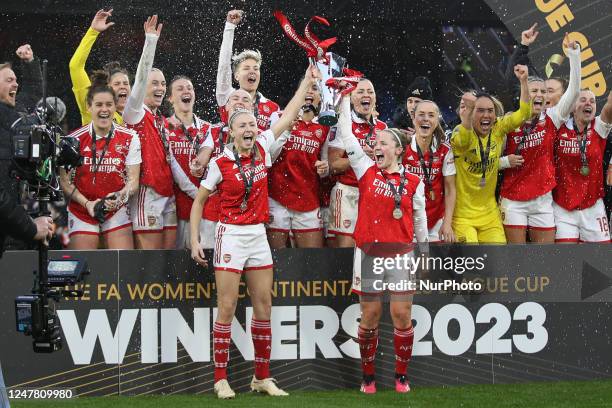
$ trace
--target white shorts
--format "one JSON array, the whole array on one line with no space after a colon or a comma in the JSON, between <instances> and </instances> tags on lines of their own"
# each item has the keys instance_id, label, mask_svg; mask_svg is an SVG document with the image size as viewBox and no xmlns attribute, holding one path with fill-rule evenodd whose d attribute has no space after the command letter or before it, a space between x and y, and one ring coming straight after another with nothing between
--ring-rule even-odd
<instances>
[{"instance_id":1,"label":"white shorts","mask_svg":"<svg viewBox=\"0 0 612 408\"><path fill-rule=\"evenodd\" d=\"M322 223L319 208L306 212L295 211L287 208L272 198L269 198L270 221L267 225L268 230L287 233L291 231L300 233L322 231Z\"/></svg>"},{"instance_id":2,"label":"white shorts","mask_svg":"<svg viewBox=\"0 0 612 408\"><path fill-rule=\"evenodd\" d=\"M603 200L599 199L594 205L586 209L580 210L568 211L554 203L553 206L556 225L556 234L555 238L556 242L610 242L610 237L609 226L604 205Z\"/></svg>"},{"instance_id":3,"label":"white shorts","mask_svg":"<svg viewBox=\"0 0 612 408\"><path fill-rule=\"evenodd\" d=\"M358 295L369 294L381 294L384 292L408 294L414 292L415 286L408 285L416 285L416 276L409 267L405 269L400 265L395 264L389 268L385 268L383 262L388 258L375 257L364 253L361 249L356 247L354 253L353 276L351 290ZM414 252L410 252L404 255L409 258L414 256Z\"/></svg>"},{"instance_id":4,"label":"white shorts","mask_svg":"<svg viewBox=\"0 0 612 408\"><path fill-rule=\"evenodd\" d=\"M439 233L444 221L444 218L440 218L434 225L431 229L428 229L428 241L431 243L441 242L439 235ZM415 238L415 243L416 241L416 236Z\"/></svg>"},{"instance_id":5,"label":"white shorts","mask_svg":"<svg viewBox=\"0 0 612 408\"><path fill-rule=\"evenodd\" d=\"M272 268L273 262L264 224L246 225L238 225L226 224L219 222L216 227L215 236L215 243L213 259L213 263L215 271L228 271L238 273L248 272L250 270L259 270Z\"/></svg>"},{"instance_id":6,"label":"white shorts","mask_svg":"<svg viewBox=\"0 0 612 408\"><path fill-rule=\"evenodd\" d=\"M203 249L213 249L215 241L215 230L217 222L204 219L201 219L200 226L200 247ZM183 248L191 249L191 245L190 222L187 220L179 220L177 227L177 245L176 249L185 249Z\"/></svg>"},{"instance_id":7,"label":"white shorts","mask_svg":"<svg viewBox=\"0 0 612 408\"><path fill-rule=\"evenodd\" d=\"M165 229L176 229L177 221L175 202L174 196L168 197L159 195L152 187L141 185L137 194L131 199L130 206L130 213L133 225L133 230L136 234L141 233L160 232Z\"/></svg>"},{"instance_id":8,"label":"white shorts","mask_svg":"<svg viewBox=\"0 0 612 408\"><path fill-rule=\"evenodd\" d=\"M330 227L329 232L335 235L345 235L352 236L356 224L358 212L358 207L359 191L358 187L350 186L337 182L331 191L330 206Z\"/></svg>"},{"instance_id":9,"label":"white shorts","mask_svg":"<svg viewBox=\"0 0 612 408\"><path fill-rule=\"evenodd\" d=\"M329 207L321 207L320 209L322 225L323 230L324 238L328 239L332 239L336 236L331 232L329 230L331 226L330 224L331 216L331 212Z\"/></svg>"},{"instance_id":10,"label":"white shorts","mask_svg":"<svg viewBox=\"0 0 612 408\"><path fill-rule=\"evenodd\" d=\"M555 230L555 217L553 211L553 205L552 192L547 193L528 201L516 201L501 197L500 208L503 223L505 228L511 228L524 229L529 228L535 230Z\"/></svg>"},{"instance_id":11,"label":"white shorts","mask_svg":"<svg viewBox=\"0 0 612 408\"><path fill-rule=\"evenodd\" d=\"M120 209L102 224L91 224L84 221L75 216L68 210L68 216L69 236L80 234L95 235L104 234L126 228L131 227L132 223L131 223L127 206L122 206Z\"/></svg>"}]
</instances>

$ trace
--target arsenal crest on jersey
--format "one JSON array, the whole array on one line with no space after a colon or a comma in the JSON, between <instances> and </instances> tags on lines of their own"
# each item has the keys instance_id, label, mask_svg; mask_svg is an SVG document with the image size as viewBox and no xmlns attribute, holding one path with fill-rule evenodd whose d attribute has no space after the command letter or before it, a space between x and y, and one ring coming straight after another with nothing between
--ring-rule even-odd
<instances>
[{"instance_id":1,"label":"arsenal crest on jersey","mask_svg":"<svg viewBox=\"0 0 612 408\"><path fill-rule=\"evenodd\" d=\"M263 106L263 110L265 113L269 113L270 112L270 108L266 105Z\"/></svg>"},{"instance_id":2,"label":"arsenal crest on jersey","mask_svg":"<svg viewBox=\"0 0 612 408\"><path fill-rule=\"evenodd\" d=\"M125 146L121 144L117 144L115 147L115 149L117 153L121 154Z\"/></svg>"},{"instance_id":3,"label":"arsenal crest on jersey","mask_svg":"<svg viewBox=\"0 0 612 408\"><path fill-rule=\"evenodd\" d=\"M223 257L224 262L226 263L230 262L231 258L231 254L224 254Z\"/></svg>"},{"instance_id":4,"label":"arsenal crest on jersey","mask_svg":"<svg viewBox=\"0 0 612 408\"><path fill-rule=\"evenodd\" d=\"M321 129L317 129L315 132L315 135L319 138L323 137L322 136L322 131Z\"/></svg>"}]
</instances>

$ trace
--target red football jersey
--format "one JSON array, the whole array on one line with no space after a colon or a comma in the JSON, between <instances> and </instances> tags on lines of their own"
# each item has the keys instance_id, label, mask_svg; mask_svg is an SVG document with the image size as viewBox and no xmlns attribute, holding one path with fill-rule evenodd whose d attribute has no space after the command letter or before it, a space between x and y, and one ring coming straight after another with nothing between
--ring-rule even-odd
<instances>
[{"instance_id":1,"label":"red football jersey","mask_svg":"<svg viewBox=\"0 0 612 408\"><path fill-rule=\"evenodd\" d=\"M300 120L293 127L290 135L282 148L280 155L273 164L269 176L269 193L272 198L291 210L304 212L314 210L320 206L319 193L320 178L316 171L315 162L321 158L321 152L330 128L314 121L308 122Z\"/></svg>"},{"instance_id":2,"label":"red football jersey","mask_svg":"<svg viewBox=\"0 0 612 408\"><path fill-rule=\"evenodd\" d=\"M429 229L433 228L438 221L444 217L445 210L444 193L444 177L456 174L452 150L449 144L445 143L438 147L434 141L430 151L424 153L423 158L427 167L431 164L431 169L429 175L430 184L426 183L426 176L420 161L417 149L416 137L413 137L411 143L407 148L403 158L403 164L409 172L418 176L423 182L425 187L426 209L428 225ZM431 200L431 191L434 191L434 200Z\"/></svg>"},{"instance_id":3,"label":"red football jersey","mask_svg":"<svg viewBox=\"0 0 612 408\"><path fill-rule=\"evenodd\" d=\"M189 164L191 160L196 157L200 148L207 146L212 148L212 140L210 140L208 131L210 127L209 123L195 117L194 124L186 129L189 135L185 135L182 127L174 129L167 129L170 150L183 171L196 188L199 187L200 178L191 175ZM176 200L177 219L185 220L189 219L193 200L174 183L174 192Z\"/></svg>"},{"instance_id":4,"label":"red football jersey","mask_svg":"<svg viewBox=\"0 0 612 408\"><path fill-rule=\"evenodd\" d=\"M523 165L518 167L505 169L500 195L508 199L518 201L529 201L547 193L555 187L554 142L560 122L557 126L549 113L557 112L553 108L541 114L536 124L523 124L521 128L508 133L504 155L515 154L517 146L521 145L520 154L524 159ZM531 128L529 134L525 136L525 130Z\"/></svg>"},{"instance_id":5,"label":"red football jersey","mask_svg":"<svg viewBox=\"0 0 612 408\"><path fill-rule=\"evenodd\" d=\"M141 164L140 146L138 135L126 128L115 124L113 132L107 147L106 137L97 136L95 145L96 157L95 164L92 159L92 142L93 126L88 123L68 136L78 138L80 145L80 153L83 158L83 164L76 168L74 183L77 189L90 201L102 198L125 187L125 183L127 179L127 165ZM90 224L100 224L97 220L89 215L85 207L73 200L68 205L69 210L78 218ZM110 218L115 212L106 213L105 219Z\"/></svg>"},{"instance_id":6,"label":"red football jersey","mask_svg":"<svg viewBox=\"0 0 612 408\"><path fill-rule=\"evenodd\" d=\"M226 143L229 141L229 131L227 127L223 122L210 126L210 135L214 146L210 161L219 156L224 151ZM219 221L219 215L220 199L218 192L214 191L210 195L204 206L204 219L215 222Z\"/></svg>"},{"instance_id":7,"label":"red football jersey","mask_svg":"<svg viewBox=\"0 0 612 408\"><path fill-rule=\"evenodd\" d=\"M406 179L402 194L400 206L403 214L399 220L392 217L395 206L394 195L389 186L388 181L398 189L399 187L401 174L404 170L392 174L384 173L374 164L370 166L359 180L359 191L358 216L353 236L358 247L368 253L368 247L373 249L372 244L391 244L391 247L384 248L384 252L370 253L374 255L388 255L387 251L397 244L401 247L412 243L414 238L413 211L413 199L416 194L424 195L424 186L419 177L408 172L404 173Z\"/></svg>"},{"instance_id":8,"label":"red football jersey","mask_svg":"<svg viewBox=\"0 0 612 408\"><path fill-rule=\"evenodd\" d=\"M278 104L268 99L258 92L256 97L257 105L255 113L257 121L258 128L262 131L269 129L270 125L270 116L275 112L281 110ZM228 123L229 119L225 106L220 106L219 111L222 124L223 123Z\"/></svg>"},{"instance_id":9,"label":"red football jersey","mask_svg":"<svg viewBox=\"0 0 612 408\"><path fill-rule=\"evenodd\" d=\"M169 197L173 195L173 179L170 165L167 159L168 154L162 140L165 136L167 124L165 118L158 112L155 116L146 105L144 108L145 113L142 119L138 124L132 125L128 125L128 128L133 129L138 133L141 142L142 160L140 178L140 184L152 187L156 192L162 196Z\"/></svg>"},{"instance_id":10,"label":"red football jersey","mask_svg":"<svg viewBox=\"0 0 612 408\"><path fill-rule=\"evenodd\" d=\"M376 131L386 129L387 125L383 122L375 119L373 125L360 118L352 111L352 129L353 133L363 148L368 140L372 146L374 144ZM358 187L358 182L353 169L349 167L343 174L337 176L337 180L341 183L349 186ZM340 136L333 133L330 136L329 147L344 149ZM347 158L346 151L342 157Z\"/></svg>"},{"instance_id":11,"label":"red football jersey","mask_svg":"<svg viewBox=\"0 0 612 408\"><path fill-rule=\"evenodd\" d=\"M228 224L247 225L264 223L268 222L269 217L267 169L270 165L269 149L275 139L271 131L265 131L258 136L255 147L259 152L259 158L255 160L255 165L251 167L252 155L248 157L241 157L242 168L247 180L252 179L252 187L247 202L247 208L243 211L240 207L245 196L245 182L236 163L234 154L230 146L225 146L224 152L209 163L206 176L201 185L211 191L216 191L219 196L219 221Z\"/></svg>"},{"instance_id":12,"label":"red football jersey","mask_svg":"<svg viewBox=\"0 0 612 408\"><path fill-rule=\"evenodd\" d=\"M589 175L585 176L580 173L582 167L580 149L574 122L572 118L560 127L555 145L556 187L553 191L553 200L560 206L569 211L586 209L594 205L598 199L604 197L603 176L603 159L607 136L612 126L604 123L598 116L589 123L587 133L586 156L589 169Z\"/></svg>"}]
</instances>

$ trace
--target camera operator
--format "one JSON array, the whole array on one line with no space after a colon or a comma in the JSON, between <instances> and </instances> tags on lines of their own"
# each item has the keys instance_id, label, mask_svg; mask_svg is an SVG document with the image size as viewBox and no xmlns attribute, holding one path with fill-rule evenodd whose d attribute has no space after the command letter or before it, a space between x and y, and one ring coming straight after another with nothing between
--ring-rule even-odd
<instances>
[{"instance_id":1,"label":"camera operator","mask_svg":"<svg viewBox=\"0 0 612 408\"><path fill-rule=\"evenodd\" d=\"M45 240L51 237L53 226L51 217L40 217L32 220L18 201L19 184L17 180L10 175L12 154L11 125L22 116L15 107L18 87L17 79L9 63L0 64L0 257L4 246L4 241L7 235L26 241L39 240Z\"/></svg>"}]
</instances>

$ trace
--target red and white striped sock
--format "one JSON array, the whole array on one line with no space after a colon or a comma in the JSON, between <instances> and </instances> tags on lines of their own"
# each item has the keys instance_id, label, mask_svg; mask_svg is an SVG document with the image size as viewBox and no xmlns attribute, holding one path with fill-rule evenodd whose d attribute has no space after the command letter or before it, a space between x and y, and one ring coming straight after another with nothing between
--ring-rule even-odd
<instances>
[{"instance_id":1,"label":"red and white striped sock","mask_svg":"<svg viewBox=\"0 0 612 408\"><path fill-rule=\"evenodd\" d=\"M378 328L370 329L366 329L359 326L358 331L358 337L361 359L362 369L364 376L374 376L375 372L375 366L374 362L378 343Z\"/></svg>"},{"instance_id":2,"label":"red and white striped sock","mask_svg":"<svg viewBox=\"0 0 612 408\"><path fill-rule=\"evenodd\" d=\"M412 326L406 329L402 329L394 328L394 342L396 365L395 371L396 375L406 375L407 367L412 355L414 332Z\"/></svg>"},{"instance_id":3,"label":"red and white striped sock","mask_svg":"<svg viewBox=\"0 0 612 408\"><path fill-rule=\"evenodd\" d=\"M260 380L270 377L269 365L271 350L271 325L269 320L260 320L252 319L251 324L251 331L254 349L255 361L255 377Z\"/></svg>"},{"instance_id":4,"label":"red and white striped sock","mask_svg":"<svg viewBox=\"0 0 612 408\"><path fill-rule=\"evenodd\" d=\"M214 354L213 358L215 367L214 372L214 381L215 383L222 379L227 379L227 367L229 359L229 350L231 339L231 324L228 324L215 322L213 326L213 350Z\"/></svg>"}]
</instances>

